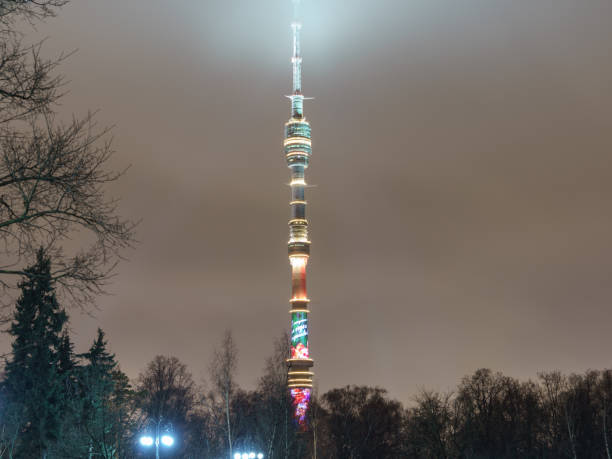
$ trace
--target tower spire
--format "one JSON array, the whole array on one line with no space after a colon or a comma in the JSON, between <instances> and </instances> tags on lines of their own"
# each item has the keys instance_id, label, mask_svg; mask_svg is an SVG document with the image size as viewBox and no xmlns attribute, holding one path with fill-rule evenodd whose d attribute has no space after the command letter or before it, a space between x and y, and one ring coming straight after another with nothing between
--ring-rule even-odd
<instances>
[{"instance_id":1,"label":"tower spire","mask_svg":"<svg viewBox=\"0 0 612 459\"><path fill-rule=\"evenodd\" d=\"M305 181L305 174L311 154L311 128L304 116L303 107L304 97L302 93L302 63L300 34L302 25L299 19L299 7L302 0L292 0L294 4L294 18L291 26L293 34L293 52L292 56L293 76L293 92L291 96L291 118L285 125L284 150L287 164L291 172L291 218L289 222L289 237L288 248L292 279L292 292L290 302L291 326L291 354L288 360L288 386L292 400L295 420L302 431L307 430L308 424L307 415L310 402L313 374L311 370L313 362L310 356L308 327L309 303L306 288L306 268L310 253L310 241L308 235L308 222L306 218Z\"/></svg>"},{"instance_id":2,"label":"tower spire","mask_svg":"<svg viewBox=\"0 0 612 459\"><path fill-rule=\"evenodd\" d=\"M303 102L304 98L302 94L302 67L301 44L301 31L302 25L299 16L299 12L301 0L292 0L294 5L294 18L291 24L293 35L293 52L292 56L293 78L293 91L290 97L292 104L292 117L297 118L303 117Z\"/></svg>"},{"instance_id":3,"label":"tower spire","mask_svg":"<svg viewBox=\"0 0 612 459\"><path fill-rule=\"evenodd\" d=\"M299 17L299 10L300 0L293 0L294 6L294 18L291 25L293 33L293 53L292 57L293 71L293 95L301 94L301 65L302 61L301 52L301 39L300 34L302 26Z\"/></svg>"}]
</instances>

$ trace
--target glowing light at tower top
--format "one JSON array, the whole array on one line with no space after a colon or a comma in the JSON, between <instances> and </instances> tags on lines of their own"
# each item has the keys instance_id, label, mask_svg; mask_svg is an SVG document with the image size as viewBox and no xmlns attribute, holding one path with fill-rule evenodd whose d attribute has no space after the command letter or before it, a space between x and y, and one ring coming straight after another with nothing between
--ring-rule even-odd
<instances>
[{"instance_id":1,"label":"glowing light at tower top","mask_svg":"<svg viewBox=\"0 0 612 459\"><path fill-rule=\"evenodd\" d=\"M284 150L287 164L291 171L291 191L288 252L291 267L292 289L290 302L291 324L291 344L288 375L288 386L292 400L295 420L301 430L308 430L308 409L310 403L313 373L310 371L313 364L310 353L308 320L310 300L307 295L306 284L306 271L310 250L310 241L308 235L308 222L306 218L306 210L305 189L306 185L305 174L312 153L311 128L304 116L302 86L301 24L299 17L300 0L292 0L294 5L294 17L291 25L293 36L293 51L291 60L293 71L293 91L289 97L291 101L291 118L285 125Z\"/></svg>"}]
</instances>

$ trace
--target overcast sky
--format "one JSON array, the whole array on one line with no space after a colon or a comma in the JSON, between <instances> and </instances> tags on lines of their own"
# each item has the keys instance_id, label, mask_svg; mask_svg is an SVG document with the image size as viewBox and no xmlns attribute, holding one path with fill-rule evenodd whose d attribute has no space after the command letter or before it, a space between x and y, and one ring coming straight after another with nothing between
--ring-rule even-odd
<instances>
[{"instance_id":1,"label":"overcast sky","mask_svg":"<svg viewBox=\"0 0 612 459\"><path fill-rule=\"evenodd\" d=\"M308 278L311 307L311 350L320 391L348 384L380 385L405 403L422 387L446 390L480 366L525 379L542 370L578 371L612 366L612 5L609 0L304 0L304 92L316 98L305 106L313 128L313 157L307 173L312 249ZM252 389L276 338L289 324L290 274L286 255L289 173L282 154L282 127L289 115L290 67L290 0L75 0L39 30L49 55L79 49L61 68L71 83L60 110L64 117L97 108L101 125L114 125L115 166L132 168L108 193L122 198L122 214L143 219L138 234L141 244L120 267L109 296L100 298L96 319L72 311L72 325L79 352L88 346L98 325L104 328L124 370L133 378L156 354L175 355L188 364L198 380L205 375L212 349L227 327L233 330L240 350L239 383Z\"/></svg>"}]
</instances>

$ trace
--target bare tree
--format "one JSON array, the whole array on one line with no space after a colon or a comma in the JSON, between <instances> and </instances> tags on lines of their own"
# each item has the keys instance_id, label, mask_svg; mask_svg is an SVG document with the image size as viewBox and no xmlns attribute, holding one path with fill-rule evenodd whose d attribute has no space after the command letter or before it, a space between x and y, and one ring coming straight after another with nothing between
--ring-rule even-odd
<instances>
[{"instance_id":1,"label":"bare tree","mask_svg":"<svg viewBox=\"0 0 612 459\"><path fill-rule=\"evenodd\" d=\"M183 424L193 407L195 399L195 387L192 376L185 365L177 357L161 356L156 356L147 366L144 372L139 375L137 382L137 390L142 396L140 406L147 418L160 421Z\"/></svg>"},{"instance_id":2,"label":"bare tree","mask_svg":"<svg viewBox=\"0 0 612 459\"><path fill-rule=\"evenodd\" d=\"M112 152L107 129L98 129L91 114L67 123L59 123L54 113L55 104L63 94L64 80L54 72L65 56L61 55L54 59L44 59L41 54L41 43L26 45L22 31L24 20L33 23L55 14L66 0L0 0L0 287L10 290L25 273L24 267L42 245L54 260L53 278L59 288L75 304L82 306L92 301L94 296L102 292L123 249L133 244L135 223L117 216L117 200L105 196L105 186L119 178L123 172L112 172L108 167ZM89 248L67 255L60 244L77 232L91 241Z\"/></svg>"},{"instance_id":3,"label":"bare tree","mask_svg":"<svg viewBox=\"0 0 612 459\"><path fill-rule=\"evenodd\" d=\"M286 360L289 356L290 342L290 335L285 331L274 343L273 354L267 359L264 374L259 380L258 389L261 394L263 401L259 414L263 418L261 424L266 442L266 457L270 458L281 457L288 457L289 446L289 423L288 414L291 407L287 386L287 365Z\"/></svg>"},{"instance_id":4,"label":"bare tree","mask_svg":"<svg viewBox=\"0 0 612 459\"><path fill-rule=\"evenodd\" d=\"M602 418L602 430L606 455L608 459L612 459L608 437L608 415L610 394L612 394L612 370L606 370L601 373L600 391Z\"/></svg>"},{"instance_id":5,"label":"bare tree","mask_svg":"<svg viewBox=\"0 0 612 459\"><path fill-rule=\"evenodd\" d=\"M227 330L224 335L220 348L215 349L210 367L211 383L222 401L225 420L225 427L229 452L229 457L232 458L232 434L230 406L233 395L236 389L235 376L238 355L231 331Z\"/></svg>"},{"instance_id":6,"label":"bare tree","mask_svg":"<svg viewBox=\"0 0 612 459\"><path fill-rule=\"evenodd\" d=\"M345 386L347 387L330 390L321 397L322 408L326 411L326 421L329 437L329 448L326 452L326 457L334 457L350 459L367 458L395 458L400 457L401 437L403 408L399 402L389 399L384 389L364 386ZM298 451L297 456L302 457Z\"/></svg>"},{"instance_id":7,"label":"bare tree","mask_svg":"<svg viewBox=\"0 0 612 459\"><path fill-rule=\"evenodd\" d=\"M416 406L410 410L408 418L409 430L411 434L410 443L411 448L422 457L428 457L447 458L451 456L453 409L451 393L442 394L422 389L415 397Z\"/></svg>"}]
</instances>

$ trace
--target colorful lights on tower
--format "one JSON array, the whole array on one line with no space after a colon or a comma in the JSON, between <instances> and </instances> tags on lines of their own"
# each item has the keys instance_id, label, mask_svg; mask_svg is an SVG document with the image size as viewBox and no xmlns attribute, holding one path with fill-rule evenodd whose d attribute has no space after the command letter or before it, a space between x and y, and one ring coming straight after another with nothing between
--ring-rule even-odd
<instances>
[{"instance_id":1,"label":"colorful lights on tower","mask_svg":"<svg viewBox=\"0 0 612 459\"><path fill-rule=\"evenodd\" d=\"M288 248L292 279L292 291L290 303L291 325L291 353L288 362L288 385L292 401L295 421L301 430L305 431L308 427L308 411L311 395L313 374L311 370L313 363L310 355L308 333L309 301L306 288L306 269L310 251L310 241L308 235L308 222L306 218L305 182L305 174L311 154L311 127L304 115L303 108L304 97L302 93L302 63L300 33L302 25L299 19L299 8L301 0L292 0L294 4L294 19L291 26L293 34L293 53L292 57L293 75L293 92L289 97L291 101L291 117L285 125L284 149L286 160L291 172L291 218L289 222L289 237Z\"/></svg>"}]
</instances>

